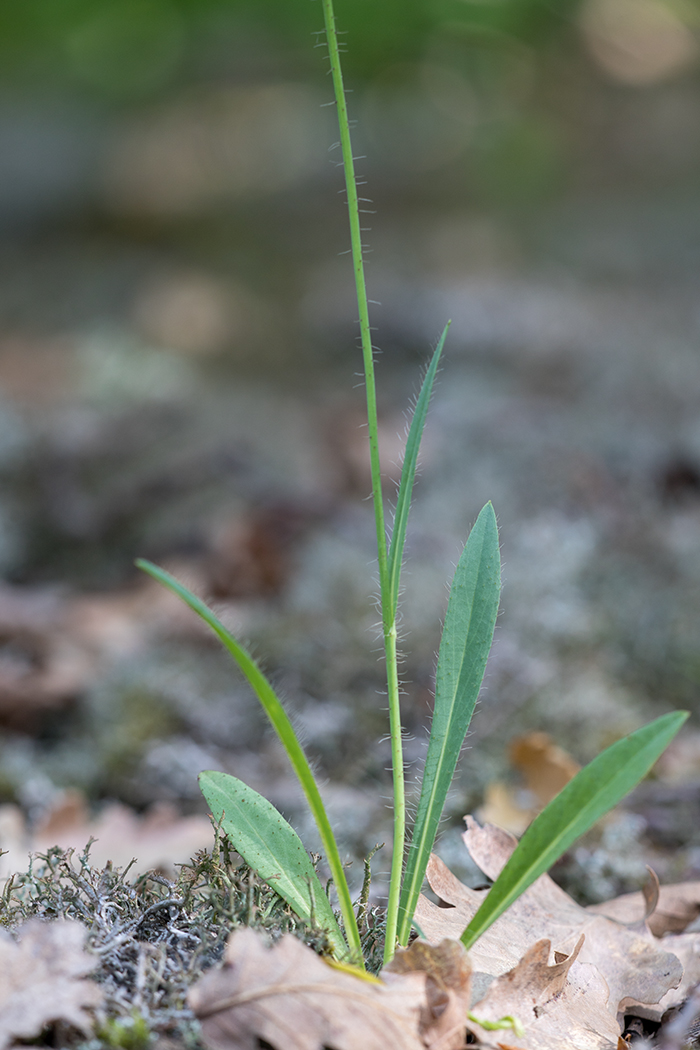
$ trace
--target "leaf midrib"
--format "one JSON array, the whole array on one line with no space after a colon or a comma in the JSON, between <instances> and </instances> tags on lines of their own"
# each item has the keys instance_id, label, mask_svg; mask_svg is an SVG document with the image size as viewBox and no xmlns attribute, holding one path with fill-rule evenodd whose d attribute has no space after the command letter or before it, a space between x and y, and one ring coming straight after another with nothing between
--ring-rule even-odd
<instances>
[{"instance_id":1,"label":"leaf midrib","mask_svg":"<svg viewBox=\"0 0 700 1050\"><path fill-rule=\"evenodd\" d=\"M435 802L441 782L442 772L447 760L448 746L451 728L456 718L457 698L463 678L463 670L475 613L475 599L483 573L480 569L477 573L469 614L469 620L465 636L462 659L456 685L454 690L444 736L444 742L439 754L422 824L420 838L416 840L412 838L410 848L419 857L425 849L425 844L429 836ZM418 865L415 866L410 885L406 887L406 896L409 901L415 893L415 889L418 878ZM480 567L487 536L484 529L478 556ZM477 628L486 619L486 611L484 607L478 617Z\"/></svg>"}]
</instances>

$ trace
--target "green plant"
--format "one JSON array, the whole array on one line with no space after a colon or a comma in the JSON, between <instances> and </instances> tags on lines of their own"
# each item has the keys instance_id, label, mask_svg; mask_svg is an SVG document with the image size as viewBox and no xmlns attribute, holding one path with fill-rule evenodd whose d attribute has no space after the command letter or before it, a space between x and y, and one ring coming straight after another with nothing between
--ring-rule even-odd
<instances>
[{"instance_id":1,"label":"green plant","mask_svg":"<svg viewBox=\"0 0 700 1050\"><path fill-rule=\"evenodd\" d=\"M151 1043L151 1032L148 1023L138 1010L134 1009L130 1017L120 1018L108 1018L99 1030L99 1035L103 1043L112 1048L122 1048L122 1050L147 1050Z\"/></svg>"},{"instance_id":2,"label":"green plant","mask_svg":"<svg viewBox=\"0 0 700 1050\"><path fill-rule=\"evenodd\" d=\"M377 540L379 583L388 692L394 799L394 837L383 960L390 961L397 943L405 946L445 801L478 696L492 639L500 595L500 565L498 531L493 508L489 502L481 511L471 531L453 579L438 658L434 711L416 818L404 864L406 821L397 649L397 620L400 581L407 522L421 440L432 389L449 326L444 329L423 381L409 431L391 535L387 543L379 454L374 364L364 272L360 210L332 0L322 0L340 133L364 366L373 501ZM325 892L296 833L269 802L232 776L210 771L200 776L201 788L217 820L244 861L276 890L305 922L312 921L325 930L334 952L363 966L360 933L338 847L308 761L277 695L257 664L204 603L168 574L147 561L138 565L181 597L216 633L250 683L278 735L301 784L318 828L338 897L344 932L340 929ZM513 901L604 813L618 803L646 773L688 717L686 712L671 712L611 746L581 771L531 825L461 939L469 947Z\"/></svg>"}]
</instances>

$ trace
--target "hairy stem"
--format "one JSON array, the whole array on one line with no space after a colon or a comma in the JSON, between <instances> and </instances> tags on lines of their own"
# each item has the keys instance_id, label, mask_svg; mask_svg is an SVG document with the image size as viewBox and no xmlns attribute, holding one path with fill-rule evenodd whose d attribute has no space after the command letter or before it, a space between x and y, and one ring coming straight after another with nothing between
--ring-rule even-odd
<instances>
[{"instance_id":1,"label":"hairy stem","mask_svg":"<svg viewBox=\"0 0 700 1050\"><path fill-rule=\"evenodd\" d=\"M372 486L378 549L379 572L383 611L385 607L384 587L387 580L387 550L378 442L378 425L373 353L364 269L357 186L348 117L332 0L323 0L324 15L335 98L336 102L347 197L351 243L351 250L357 297L366 391ZM389 614L388 603L385 610Z\"/></svg>"},{"instance_id":2,"label":"hairy stem","mask_svg":"<svg viewBox=\"0 0 700 1050\"><path fill-rule=\"evenodd\" d=\"M364 269L357 184L332 0L323 0L323 10L337 112L348 205L352 257L357 297L365 380L373 499L377 540L380 591L389 701L394 797L394 834L391 879L388 905L385 962L390 960L394 953L405 836L404 774L399 704L395 612L391 598L391 591L378 443L378 426L373 353Z\"/></svg>"},{"instance_id":3,"label":"hairy stem","mask_svg":"<svg viewBox=\"0 0 700 1050\"><path fill-rule=\"evenodd\" d=\"M385 646L387 670L394 802L394 833L389 895L387 909L387 921L384 951L384 965L390 962L394 954L396 942L405 838L406 813L405 806L405 788L397 658L397 634L395 624L385 634Z\"/></svg>"}]
</instances>

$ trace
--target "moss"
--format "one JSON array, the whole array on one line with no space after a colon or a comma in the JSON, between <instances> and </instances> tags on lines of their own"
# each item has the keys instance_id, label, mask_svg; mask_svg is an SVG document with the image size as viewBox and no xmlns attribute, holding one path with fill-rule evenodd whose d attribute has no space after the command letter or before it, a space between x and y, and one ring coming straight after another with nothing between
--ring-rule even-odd
<instances>
[{"instance_id":1,"label":"moss","mask_svg":"<svg viewBox=\"0 0 700 1050\"><path fill-rule=\"evenodd\" d=\"M121 1047L125 1050L145 1050L158 1039L189 1050L201 1050L198 1025L187 1005L187 991L203 972L221 959L229 932L246 925L265 932L273 942L288 931L323 954L329 947L324 931L305 926L276 892L261 881L217 835L213 851L198 853L173 882L153 871L130 881L128 869L96 868L90 864L89 845L81 855L55 848L32 859L28 870L8 881L0 899L0 925L14 932L33 915L48 920L63 918L80 920L88 929L87 948L95 954L95 978L105 989L105 1006L93 1038L86 1042L77 1032L71 1037L61 1034L61 1045L70 1050L98 1050ZM48 1032L46 1046L56 1035Z\"/></svg>"},{"instance_id":2,"label":"moss","mask_svg":"<svg viewBox=\"0 0 700 1050\"><path fill-rule=\"evenodd\" d=\"M148 1022L138 1010L134 1010L130 1017L120 1018L109 1018L98 1030L98 1037L102 1045L127 1050L147 1050L152 1041L151 1031Z\"/></svg>"}]
</instances>

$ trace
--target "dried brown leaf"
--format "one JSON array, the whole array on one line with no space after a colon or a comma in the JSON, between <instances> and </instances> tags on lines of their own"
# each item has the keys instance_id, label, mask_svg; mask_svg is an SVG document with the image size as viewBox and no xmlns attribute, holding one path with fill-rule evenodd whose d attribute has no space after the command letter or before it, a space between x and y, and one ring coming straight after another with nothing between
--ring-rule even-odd
<instances>
[{"instance_id":1,"label":"dried brown leaf","mask_svg":"<svg viewBox=\"0 0 700 1050\"><path fill-rule=\"evenodd\" d=\"M416 940L405 950L399 949L386 971L394 973L422 972L426 974L426 1006L421 1014L420 1033L426 1046L431 1047L439 1046L440 1050L459 1050L464 1044L466 1016L471 1000L471 963L464 947L459 941L443 940L437 947L420 940Z\"/></svg>"},{"instance_id":2,"label":"dried brown leaf","mask_svg":"<svg viewBox=\"0 0 700 1050\"><path fill-rule=\"evenodd\" d=\"M93 865L102 867L110 860L114 866L124 867L136 858L135 871L159 870L169 874L175 874L176 865L184 862L200 849L212 847L213 830L209 819L202 815L181 816L175 807L167 803L157 803L141 815L125 805L114 803L105 807L96 819L91 819L85 807L77 807L70 820L64 820L61 811L54 812L36 831L33 842L33 850L43 852L52 845L82 850L90 837L96 839L90 853Z\"/></svg>"},{"instance_id":3,"label":"dried brown leaf","mask_svg":"<svg viewBox=\"0 0 700 1050\"><path fill-rule=\"evenodd\" d=\"M524 808L521 804L521 792L514 790L513 786L500 781L493 781L485 787L483 804L475 811L480 822L493 824L519 836L523 833L536 814L535 809L528 807Z\"/></svg>"},{"instance_id":4,"label":"dried brown leaf","mask_svg":"<svg viewBox=\"0 0 700 1050\"><path fill-rule=\"evenodd\" d=\"M662 944L678 958L683 968L683 975L680 983L676 988L672 988L655 1004L641 1003L631 998L623 1000L620 1005L620 1011L658 1022L669 1009L680 1006L687 998L690 993L700 982L700 934L685 934L671 935L664 938Z\"/></svg>"},{"instance_id":5,"label":"dried brown leaf","mask_svg":"<svg viewBox=\"0 0 700 1050\"><path fill-rule=\"evenodd\" d=\"M570 755L555 743L549 735L543 732L532 732L513 739L509 751L510 765L521 775L526 791L525 797L527 801L523 802L523 792L506 783L495 781L487 785L483 804L478 811L479 819L484 823L491 823L518 835L522 834L532 820L578 772L580 767Z\"/></svg>"},{"instance_id":6,"label":"dried brown leaf","mask_svg":"<svg viewBox=\"0 0 700 1050\"><path fill-rule=\"evenodd\" d=\"M586 937L578 961L596 966L608 986L607 1009L614 1017L623 998L650 1004L658 1003L667 992L680 984L683 968L675 954L666 950L649 935L642 935L603 916L591 913L577 904L546 875L539 878L479 940L470 952L475 973L474 983L477 994L483 994L490 980L514 968L536 940L550 939L555 952L565 958L571 954L582 933ZM424 898L420 899L415 918L428 939L434 942L446 937L458 939L483 899L486 891L474 891L460 883L437 858L430 858L427 875L432 889L448 907L438 907ZM500 829L490 826L480 827L469 817L465 841L475 862L491 879L497 876L514 848L515 839Z\"/></svg>"},{"instance_id":7,"label":"dried brown leaf","mask_svg":"<svg viewBox=\"0 0 700 1050\"><path fill-rule=\"evenodd\" d=\"M135 873L156 869L170 876L176 874L176 865L185 862L200 849L210 848L213 841L213 832L210 821L202 815L181 816L174 807L166 803L158 803L141 816L127 806L116 803L106 806L96 818L91 818L84 795L74 788L62 793L40 823L29 833L20 810L14 806L0 807L0 848L7 852L0 858L0 879L27 869L29 852L44 853L53 846L82 851L91 838L95 840L91 848L90 857L94 866L103 867L109 862L118 867L125 867L135 858Z\"/></svg>"},{"instance_id":8,"label":"dried brown leaf","mask_svg":"<svg viewBox=\"0 0 700 1050\"><path fill-rule=\"evenodd\" d=\"M526 788L535 795L539 809L545 807L578 772L580 767L568 753L556 744L548 734L543 732L531 732L513 740L510 746L509 755L511 765L521 773L524 779Z\"/></svg>"},{"instance_id":9,"label":"dried brown leaf","mask_svg":"<svg viewBox=\"0 0 700 1050\"><path fill-rule=\"evenodd\" d=\"M285 935L273 948L267 948L265 939L250 929L241 929L229 938L223 967L208 973L192 987L187 1001L201 1023L205 1041L216 1050L258 1050L260 1039L278 1050L319 1050L329 1046L337 1050L424 1050L418 1027L426 1003L424 973L385 974L385 980L368 979L331 967L292 935Z\"/></svg>"},{"instance_id":10,"label":"dried brown leaf","mask_svg":"<svg viewBox=\"0 0 700 1050\"><path fill-rule=\"evenodd\" d=\"M91 1027L91 1019L87 1011L97 1006L103 998L102 990L85 976L95 969L95 959L84 951L86 929L79 922L58 920L48 923L33 918L21 928L19 944L6 933L0 930L0 1050L10 1045L17 1039L30 1039L39 1035L44 1027L53 1022L62 1021L88 1033Z\"/></svg>"},{"instance_id":11,"label":"dried brown leaf","mask_svg":"<svg viewBox=\"0 0 700 1050\"><path fill-rule=\"evenodd\" d=\"M540 940L531 946L517 966L493 982L484 998L472 1008L473 1015L481 1021L496 1023L505 1016L513 1016L524 1026L525 1034L520 1036L508 1035L507 1044L528 1050L558 1050L563 1047L573 1050L605 1050L615 1047L620 1033L619 1025L606 1009L608 994L606 983L594 965L579 962L583 938L569 957L552 965L548 962L551 950L550 940ZM489 1031L470 1021L469 1028L484 1047L504 1046L503 1032Z\"/></svg>"},{"instance_id":12,"label":"dried brown leaf","mask_svg":"<svg viewBox=\"0 0 700 1050\"><path fill-rule=\"evenodd\" d=\"M700 882L694 881L673 885L659 886L658 904L647 920L651 932L658 938L667 933L680 934L700 915ZM589 906L587 910L593 913L604 915L621 923L630 924L638 921L644 913L645 904L642 892L632 892L599 904Z\"/></svg>"},{"instance_id":13,"label":"dried brown leaf","mask_svg":"<svg viewBox=\"0 0 700 1050\"><path fill-rule=\"evenodd\" d=\"M677 956L683 967L683 976L679 985L669 990L656 1005L637 1002L632 998L623 1001L621 1007L624 1011L658 1022L669 1009L680 1006L700 981L700 932L680 932L696 920L700 911L700 882L691 882L660 887L654 873L649 869L652 878L642 891L623 895L597 905L589 906L588 911L595 914L602 914L633 929L645 928L661 941L663 948Z\"/></svg>"},{"instance_id":14,"label":"dried brown leaf","mask_svg":"<svg viewBox=\"0 0 700 1050\"><path fill-rule=\"evenodd\" d=\"M682 933L686 926L695 921L700 911L700 882L691 882L660 887L652 870L652 881L641 892L626 894L614 899L588 908L591 913L602 914L633 929L646 926L657 938L663 938L662 945L678 957L683 966L683 977L678 987L669 990L655 1006L630 1000L623 1001L622 1008L636 1015L658 1022L666 1011L683 1003L692 989L700 982L700 932ZM646 915L641 914L646 903Z\"/></svg>"}]
</instances>

